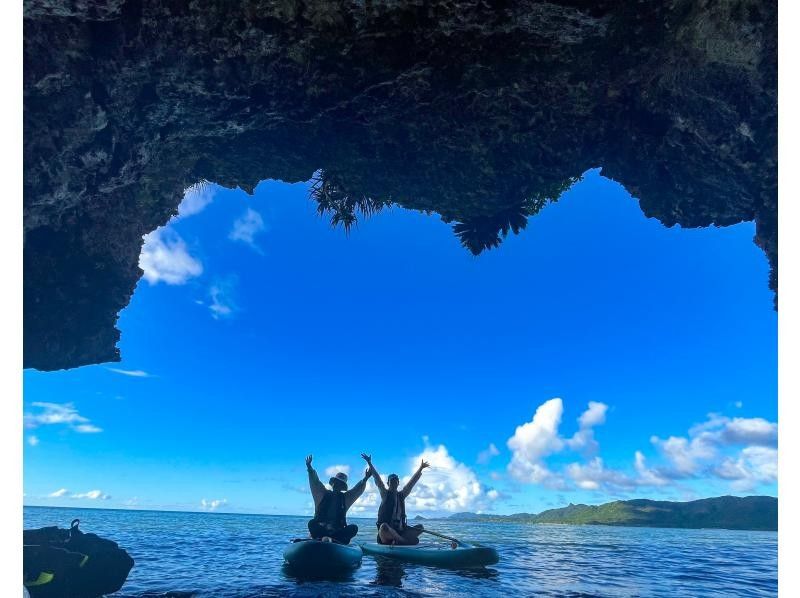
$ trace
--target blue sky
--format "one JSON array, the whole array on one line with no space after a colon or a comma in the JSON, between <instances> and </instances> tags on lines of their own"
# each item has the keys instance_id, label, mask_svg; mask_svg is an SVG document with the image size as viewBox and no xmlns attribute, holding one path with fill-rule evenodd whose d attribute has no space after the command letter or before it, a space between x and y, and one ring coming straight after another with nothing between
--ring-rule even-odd
<instances>
[{"instance_id":1,"label":"blue sky","mask_svg":"<svg viewBox=\"0 0 800 598\"><path fill-rule=\"evenodd\" d=\"M620 186L591 171L555 204L531 219L526 231L476 258L460 246L451 229L438 218L395 208L362 222L347 236L316 215L305 184L261 183L253 196L212 186L189 191L177 219L148 237L141 264L147 273L120 318L122 362L51 373L24 373L25 448L24 488L26 504L288 513L308 513L309 503L303 458L313 452L318 471L345 467L356 479L362 470L361 451L371 452L380 472L407 475L422 456L432 461L408 511L535 511L572 502L598 503L618 498L645 497L681 500L723 494L776 494L777 328L765 256L753 243L753 224L699 230L669 229L642 214L636 201ZM357 512L373 513L377 496L371 484Z\"/></svg>"}]
</instances>

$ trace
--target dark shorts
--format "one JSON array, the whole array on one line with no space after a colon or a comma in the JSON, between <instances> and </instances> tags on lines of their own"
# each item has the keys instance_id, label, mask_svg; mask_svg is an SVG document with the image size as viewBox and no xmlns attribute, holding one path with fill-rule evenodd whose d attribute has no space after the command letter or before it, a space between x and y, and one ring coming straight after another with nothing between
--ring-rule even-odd
<instances>
[{"instance_id":1,"label":"dark shorts","mask_svg":"<svg viewBox=\"0 0 800 598\"><path fill-rule=\"evenodd\" d=\"M415 545L419 543L419 532L415 529L407 527L399 529L397 527L387 524L401 536L404 540L403 545ZM379 532L376 536L376 540L378 544L384 544L381 539ZM379 523L377 527L381 527Z\"/></svg>"},{"instance_id":2,"label":"dark shorts","mask_svg":"<svg viewBox=\"0 0 800 598\"><path fill-rule=\"evenodd\" d=\"M326 536L330 537L335 541L342 544L348 544L358 531L358 526L354 524L350 524L341 529L333 530L313 519L308 523L308 527L311 537L315 539L320 539Z\"/></svg>"}]
</instances>

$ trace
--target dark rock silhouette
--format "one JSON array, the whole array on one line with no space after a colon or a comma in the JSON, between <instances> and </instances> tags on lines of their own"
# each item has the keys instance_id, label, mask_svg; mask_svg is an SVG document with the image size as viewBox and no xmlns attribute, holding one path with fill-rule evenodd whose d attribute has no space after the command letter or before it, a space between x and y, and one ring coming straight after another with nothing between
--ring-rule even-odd
<instances>
[{"instance_id":1,"label":"dark rock silhouette","mask_svg":"<svg viewBox=\"0 0 800 598\"><path fill-rule=\"evenodd\" d=\"M175 211L185 188L202 179L249 191L266 177L297 183L317 175L326 186L319 205L345 226L359 213L390 204L439 213L474 254L493 247L589 168L598 167L637 197L644 213L668 226L721 226L755 220L757 244L765 250L772 268L770 287L777 289L777 2L748 0L650 2L557 0L551 2L487 0L227 2L178 0L25 0L24 62L24 366L50 370L119 359L115 322L142 273L137 264L143 235L164 224Z\"/></svg>"},{"instance_id":2,"label":"dark rock silhouette","mask_svg":"<svg viewBox=\"0 0 800 598\"><path fill-rule=\"evenodd\" d=\"M69 530L53 526L23 531L23 572L25 585L32 598L92 598L114 593L122 587L135 561L114 542L91 533L82 533L78 527L78 520L74 520Z\"/></svg>"}]
</instances>

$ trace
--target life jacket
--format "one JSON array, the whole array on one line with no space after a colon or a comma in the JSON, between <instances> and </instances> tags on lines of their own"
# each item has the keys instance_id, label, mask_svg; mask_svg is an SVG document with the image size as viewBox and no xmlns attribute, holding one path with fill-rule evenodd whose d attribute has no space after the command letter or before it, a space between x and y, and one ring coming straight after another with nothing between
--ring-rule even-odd
<instances>
[{"instance_id":1,"label":"life jacket","mask_svg":"<svg viewBox=\"0 0 800 598\"><path fill-rule=\"evenodd\" d=\"M320 523L331 525L336 529L341 529L347 526L346 519L345 493L331 490L326 490L325 494L315 510L314 519Z\"/></svg>"},{"instance_id":2,"label":"life jacket","mask_svg":"<svg viewBox=\"0 0 800 598\"><path fill-rule=\"evenodd\" d=\"M407 527L407 522L405 508L405 497L398 491L387 490L385 497L381 503L378 512L377 524L379 528L382 523L386 523L398 531L401 531ZM394 519L395 505L399 500L399 508L400 520Z\"/></svg>"}]
</instances>

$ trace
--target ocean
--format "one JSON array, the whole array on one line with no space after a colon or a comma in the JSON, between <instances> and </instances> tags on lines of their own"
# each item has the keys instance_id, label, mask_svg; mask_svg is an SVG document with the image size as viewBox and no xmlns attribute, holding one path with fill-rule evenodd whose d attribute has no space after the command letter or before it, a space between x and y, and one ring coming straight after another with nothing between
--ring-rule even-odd
<instances>
[{"instance_id":1,"label":"ocean","mask_svg":"<svg viewBox=\"0 0 800 598\"><path fill-rule=\"evenodd\" d=\"M73 518L81 518L81 529L115 540L136 560L125 586L114 598L143 598L309 596L503 596L634 597L777 596L777 532L665 529L599 526L531 525L429 519L423 522L429 529L494 546L500 554L500 563L484 570L449 571L364 557L362 565L344 580L313 582L296 579L283 567L282 552L291 538L306 536L306 517L288 516L34 507L24 507L25 529L53 525L67 527ZM348 518L361 527L356 542L375 541L375 520Z\"/></svg>"}]
</instances>

